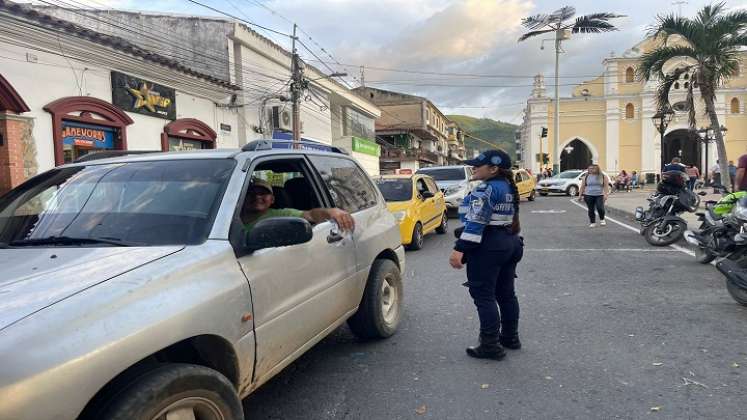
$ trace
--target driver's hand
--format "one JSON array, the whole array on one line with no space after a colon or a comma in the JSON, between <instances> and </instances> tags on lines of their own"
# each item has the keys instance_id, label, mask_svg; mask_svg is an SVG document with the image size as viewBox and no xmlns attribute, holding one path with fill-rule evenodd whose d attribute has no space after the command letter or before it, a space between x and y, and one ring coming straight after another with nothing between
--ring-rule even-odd
<instances>
[{"instance_id":1,"label":"driver's hand","mask_svg":"<svg viewBox=\"0 0 747 420\"><path fill-rule=\"evenodd\" d=\"M344 231L350 232L354 232L355 226L355 222L353 217L347 212L340 209L334 208L329 210L329 215L330 219L334 220L340 228Z\"/></svg>"}]
</instances>

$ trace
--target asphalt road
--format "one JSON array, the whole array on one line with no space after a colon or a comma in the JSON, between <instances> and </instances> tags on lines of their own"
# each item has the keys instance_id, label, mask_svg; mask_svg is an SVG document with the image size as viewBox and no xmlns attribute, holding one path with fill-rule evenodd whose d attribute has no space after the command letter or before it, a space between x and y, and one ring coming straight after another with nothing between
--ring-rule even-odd
<instances>
[{"instance_id":1,"label":"asphalt road","mask_svg":"<svg viewBox=\"0 0 747 420\"><path fill-rule=\"evenodd\" d=\"M449 268L447 260L453 240L452 234L426 236L424 250L407 253L405 313L400 329L391 339L377 342L358 342L345 325L244 401L247 419L615 419L619 418L704 419L745 418L747 309L737 305L727 294L722 277L711 265L700 266L691 257L672 248L651 248L640 235L613 223L590 230L584 210L570 203L568 197L541 197L534 203L522 203L522 223L526 246L524 260L520 263L517 287L522 312L520 330L524 349L512 352L501 362L470 359L463 349L474 342L477 332L476 312L465 288L461 286L465 273Z\"/></svg>"}]
</instances>

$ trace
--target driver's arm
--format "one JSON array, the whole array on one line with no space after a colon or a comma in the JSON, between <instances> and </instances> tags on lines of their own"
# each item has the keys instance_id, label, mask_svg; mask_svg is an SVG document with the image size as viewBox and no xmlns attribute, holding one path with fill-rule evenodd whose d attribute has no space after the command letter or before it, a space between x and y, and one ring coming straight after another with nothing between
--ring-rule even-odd
<instances>
[{"instance_id":1,"label":"driver's arm","mask_svg":"<svg viewBox=\"0 0 747 420\"><path fill-rule=\"evenodd\" d=\"M336 208L316 208L303 212L303 218L311 223L316 224L330 220L334 220L343 231L353 232L355 228L355 222L352 216L346 211Z\"/></svg>"}]
</instances>

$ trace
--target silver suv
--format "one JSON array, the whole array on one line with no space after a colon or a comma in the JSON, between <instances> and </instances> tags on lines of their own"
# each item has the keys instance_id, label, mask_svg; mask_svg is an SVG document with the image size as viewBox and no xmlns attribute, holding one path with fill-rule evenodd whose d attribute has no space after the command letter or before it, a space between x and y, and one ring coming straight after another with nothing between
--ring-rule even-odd
<instances>
[{"instance_id":1,"label":"silver suv","mask_svg":"<svg viewBox=\"0 0 747 420\"><path fill-rule=\"evenodd\" d=\"M320 145L307 145L305 150L291 150L287 144L259 140L238 151L210 151L148 154L96 160L59 167L38 175L0 198L0 417L7 419L244 419L240 401L347 320L353 333L363 338L385 338L395 333L402 314L402 281L405 259L397 224L376 187L355 161L337 150L319 151ZM311 225L302 218L282 217L260 220L246 233L242 210L249 187L258 178L272 186L276 207L306 210L319 207L338 207L352 214L356 226L353 233L341 232L332 221Z\"/></svg>"},{"instance_id":2,"label":"silver suv","mask_svg":"<svg viewBox=\"0 0 747 420\"><path fill-rule=\"evenodd\" d=\"M461 204L465 197L479 182L471 180L472 174L472 170L471 166L457 165L451 166L437 166L422 168L417 171L416 174L423 174L431 176L436 182L439 189L443 192L446 203L447 209L457 209Z\"/></svg>"}]
</instances>

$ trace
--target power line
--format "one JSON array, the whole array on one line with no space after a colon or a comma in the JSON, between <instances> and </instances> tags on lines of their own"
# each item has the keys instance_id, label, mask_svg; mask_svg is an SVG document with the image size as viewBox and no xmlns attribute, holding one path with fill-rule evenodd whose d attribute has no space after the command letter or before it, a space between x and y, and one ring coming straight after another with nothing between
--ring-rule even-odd
<instances>
[{"instance_id":1,"label":"power line","mask_svg":"<svg viewBox=\"0 0 747 420\"><path fill-rule=\"evenodd\" d=\"M227 16L242 22L248 25L254 26L276 34L284 36L292 39L292 35L281 32L255 23L238 17L208 5L206 5L195 0L185 0L198 5L220 14Z\"/></svg>"},{"instance_id":2,"label":"power line","mask_svg":"<svg viewBox=\"0 0 747 420\"><path fill-rule=\"evenodd\" d=\"M52 7L59 7L71 13L85 17L126 32L131 33L143 38L150 39L155 41L154 45L160 46L164 46L164 39L157 38L148 33L139 31L126 23L116 21L102 17L93 11L105 12L107 11L95 9L91 10L77 8L69 3L61 0L55 0L58 4L53 4L44 0L39 0ZM242 83L242 87L248 90L264 89L264 87L251 82L253 81L264 82L263 80L250 78L256 75L278 81L285 81L285 79L280 78L264 73L253 71L244 63L242 63L242 73L245 77ZM197 56L204 57L217 63L224 67L228 62L228 72L233 66L227 56L225 57L210 55L187 48L181 47L180 40L172 37L167 33L160 31L167 40L174 41L171 45L177 47L177 51L182 50ZM164 50L150 46L149 49L162 55L176 60L189 63L192 62L204 65L209 67L212 65L204 61L198 61L191 57L175 54L170 52L164 52ZM158 28L142 24L143 27L147 27L156 32L159 32ZM79 5L89 6L74 0L69 0Z\"/></svg>"},{"instance_id":3,"label":"power line","mask_svg":"<svg viewBox=\"0 0 747 420\"><path fill-rule=\"evenodd\" d=\"M467 73L445 72L440 72L404 69L380 67L376 66L371 66L364 64L355 64L345 63L340 65L352 67L358 67L363 66L368 70L375 70L387 72L391 72L415 74L420 74L442 76L464 77L481 78L518 78L522 79L529 78L534 78L538 74L530 75L518 75L496 74L483 74ZM593 75L569 75L559 76L559 78L597 78L603 76L603 74L595 74ZM316 60L310 59L306 61L325 62L317 58Z\"/></svg>"},{"instance_id":4,"label":"power line","mask_svg":"<svg viewBox=\"0 0 747 420\"><path fill-rule=\"evenodd\" d=\"M260 2L256 0L246 0L261 7L268 11L272 14L279 17L288 23L296 26L300 32L304 34L318 49L328 57L336 64L340 66L347 72L348 70L345 66L340 63L330 52L321 45L306 31L299 25L295 22L291 20L275 10L271 8L265 4ZM348 88L351 88L349 84L345 81L343 77L339 78L343 80Z\"/></svg>"}]
</instances>

